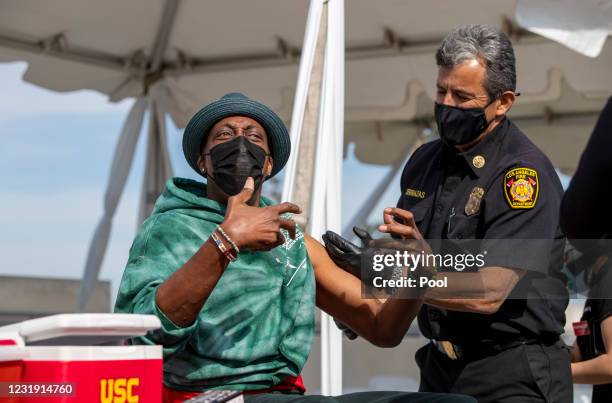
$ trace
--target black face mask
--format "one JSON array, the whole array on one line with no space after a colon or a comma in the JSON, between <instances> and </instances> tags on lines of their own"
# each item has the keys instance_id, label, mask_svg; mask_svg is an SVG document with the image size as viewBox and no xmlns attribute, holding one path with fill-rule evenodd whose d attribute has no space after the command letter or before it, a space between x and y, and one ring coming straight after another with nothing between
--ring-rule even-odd
<instances>
[{"instance_id":1,"label":"black face mask","mask_svg":"<svg viewBox=\"0 0 612 403\"><path fill-rule=\"evenodd\" d=\"M221 190L230 196L238 194L243 188L247 178L253 177L255 185L255 192L259 189L265 178L263 170L267 154L264 149L254 144L243 136L237 136L236 138L212 147L206 155L210 155L214 176L209 175L209 179L213 180Z\"/></svg>"},{"instance_id":2,"label":"black face mask","mask_svg":"<svg viewBox=\"0 0 612 403\"><path fill-rule=\"evenodd\" d=\"M492 101L483 108L460 108L435 102L435 118L441 140L445 145L452 146L466 144L477 138L488 127L489 123L486 118L484 108L488 107L493 101Z\"/></svg>"}]
</instances>

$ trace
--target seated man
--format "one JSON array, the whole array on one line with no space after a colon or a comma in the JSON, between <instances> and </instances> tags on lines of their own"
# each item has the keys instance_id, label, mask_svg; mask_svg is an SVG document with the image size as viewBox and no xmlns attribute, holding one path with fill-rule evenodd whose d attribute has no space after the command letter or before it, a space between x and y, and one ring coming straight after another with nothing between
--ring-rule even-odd
<instances>
[{"instance_id":1,"label":"seated man","mask_svg":"<svg viewBox=\"0 0 612 403\"><path fill-rule=\"evenodd\" d=\"M185 130L183 142L184 154L191 167L207 178L207 185L188 179L172 178L157 202L153 213L143 224L132 246L117 298L115 311L158 315L162 328L132 341L141 344L161 344L164 349L164 402L180 401L208 389L229 389L246 391L246 401L378 401L474 401L468 398L445 395L373 392L335 397L305 396L300 373L310 351L314 328L314 303L350 326L362 336L377 345L392 346L400 342L421 305L421 294L412 299L362 300L359 280L337 267L328 256L321 244L303 233L286 214L300 212L299 207L290 203L275 204L261 195L263 181L280 172L290 156L290 140L286 128L278 116L264 105L234 92L204 107L190 121Z\"/></svg>"}]
</instances>

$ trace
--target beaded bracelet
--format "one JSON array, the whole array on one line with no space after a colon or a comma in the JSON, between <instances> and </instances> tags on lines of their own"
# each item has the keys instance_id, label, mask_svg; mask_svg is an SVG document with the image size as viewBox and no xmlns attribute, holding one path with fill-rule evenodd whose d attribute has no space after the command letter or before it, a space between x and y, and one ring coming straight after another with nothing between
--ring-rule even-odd
<instances>
[{"instance_id":1,"label":"beaded bracelet","mask_svg":"<svg viewBox=\"0 0 612 403\"><path fill-rule=\"evenodd\" d=\"M211 232L211 237L215 243L217 247L229 261L233 262L233 261L237 260L237 257L228 250L223 242L216 233L216 231Z\"/></svg>"},{"instance_id":2,"label":"beaded bracelet","mask_svg":"<svg viewBox=\"0 0 612 403\"><path fill-rule=\"evenodd\" d=\"M217 229L225 239L233 248L237 255L240 251L238 247L235 243L227 234L222 228L221 226L218 226Z\"/></svg>"}]
</instances>

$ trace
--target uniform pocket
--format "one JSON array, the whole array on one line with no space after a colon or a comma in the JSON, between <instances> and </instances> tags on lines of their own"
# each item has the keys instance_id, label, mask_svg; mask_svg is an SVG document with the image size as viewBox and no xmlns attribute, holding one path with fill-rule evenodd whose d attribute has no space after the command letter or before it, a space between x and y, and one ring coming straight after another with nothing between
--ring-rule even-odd
<instances>
[{"instance_id":1,"label":"uniform pocket","mask_svg":"<svg viewBox=\"0 0 612 403\"><path fill-rule=\"evenodd\" d=\"M431 207L429 202L423 201L416 204L406 210L410 211L413 215L414 219L418 229L422 232L424 231L424 222L426 218Z\"/></svg>"},{"instance_id":2,"label":"uniform pocket","mask_svg":"<svg viewBox=\"0 0 612 403\"><path fill-rule=\"evenodd\" d=\"M477 233L479 221L479 215L470 216L466 216L462 214L458 214L448 218L447 224L447 239L473 239L478 238Z\"/></svg>"},{"instance_id":3,"label":"uniform pocket","mask_svg":"<svg viewBox=\"0 0 612 403\"><path fill-rule=\"evenodd\" d=\"M551 371L550 360L542 345L538 344L528 344L528 345L521 346L525 353L523 354L525 367L527 372L530 376L534 386L542 397L546 402L550 402L551 376Z\"/></svg>"}]
</instances>

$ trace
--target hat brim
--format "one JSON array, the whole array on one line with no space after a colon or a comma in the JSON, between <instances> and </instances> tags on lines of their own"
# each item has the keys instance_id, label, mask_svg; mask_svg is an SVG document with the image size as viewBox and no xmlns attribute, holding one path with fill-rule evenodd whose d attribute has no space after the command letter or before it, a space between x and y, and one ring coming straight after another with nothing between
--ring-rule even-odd
<instances>
[{"instance_id":1,"label":"hat brim","mask_svg":"<svg viewBox=\"0 0 612 403\"><path fill-rule=\"evenodd\" d=\"M186 160L195 171L201 174L197 162L200 155L202 146L206 140L210 130L219 121L230 116L245 116L253 119L260 123L266 132L271 154L273 159L273 167L270 177L275 176L284 167L288 160L291 147L289 134L285 125L278 115L265 105L246 98L223 98L204 107L194 115L186 126L183 138L183 149Z\"/></svg>"}]
</instances>

